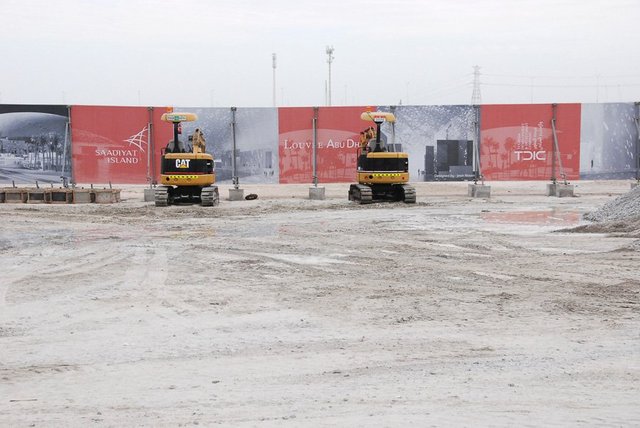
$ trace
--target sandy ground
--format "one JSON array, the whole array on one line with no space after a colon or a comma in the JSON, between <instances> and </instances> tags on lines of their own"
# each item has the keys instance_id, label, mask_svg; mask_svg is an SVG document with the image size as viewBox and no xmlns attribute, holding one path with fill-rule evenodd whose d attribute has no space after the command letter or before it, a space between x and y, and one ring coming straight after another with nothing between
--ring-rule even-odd
<instances>
[{"instance_id":1,"label":"sandy ground","mask_svg":"<svg viewBox=\"0 0 640 428\"><path fill-rule=\"evenodd\" d=\"M141 187L124 188L121 203L110 205L68 205L0 204L0 426L344 426L640 426L640 238L636 230L616 233L572 233L565 230L585 223L580 215L629 190L629 181L577 182L576 198L543 197L545 183L493 183L491 200L467 198L466 183L419 183L417 204L354 205L346 200L347 184L326 185L327 200L308 201L308 186L246 186L245 193L258 193L258 200L227 202L228 187L221 187L222 202L218 207L180 206L157 208L143 201Z\"/></svg>"}]
</instances>

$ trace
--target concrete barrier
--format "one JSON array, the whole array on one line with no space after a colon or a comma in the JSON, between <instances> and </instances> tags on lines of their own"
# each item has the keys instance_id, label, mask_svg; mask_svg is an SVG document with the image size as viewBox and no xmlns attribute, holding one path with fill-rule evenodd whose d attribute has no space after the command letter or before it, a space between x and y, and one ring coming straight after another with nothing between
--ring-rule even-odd
<instances>
[{"instance_id":1,"label":"concrete barrier","mask_svg":"<svg viewBox=\"0 0 640 428\"><path fill-rule=\"evenodd\" d=\"M95 201L95 195L92 190L88 189L73 189L73 197L72 199L74 204L83 203L91 203Z\"/></svg>"},{"instance_id":2,"label":"concrete barrier","mask_svg":"<svg viewBox=\"0 0 640 428\"><path fill-rule=\"evenodd\" d=\"M96 189L93 191L95 196L94 202L100 204L107 204L116 202L116 198L115 194L112 189Z\"/></svg>"},{"instance_id":3,"label":"concrete barrier","mask_svg":"<svg viewBox=\"0 0 640 428\"><path fill-rule=\"evenodd\" d=\"M45 203L45 191L46 190L37 188L35 189L27 189L26 191L27 195L27 199L26 202L31 204L36 203Z\"/></svg>"},{"instance_id":4,"label":"concrete barrier","mask_svg":"<svg viewBox=\"0 0 640 428\"><path fill-rule=\"evenodd\" d=\"M153 188L145 188L144 191L144 202L151 202L155 201L155 189Z\"/></svg>"},{"instance_id":5,"label":"concrete barrier","mask_svg":"<svg viewBox=\"0 0 640 428\"><path fill-rule=\"evenodd\" d=\"M27 192L25 189L17 188L6 188L5 191L5 203L25 203L27 200Z\"/></svg>"},{"instance_id":6,"label":"concrete barrier","mask_svg":"<svg viewBox=\"0 0 640 428\"><path fill-rule=\"evenodd\" d=\"M313 186L309 187L309 199L314 200L324 200L325 198L325 187L318 187Z\"/></svg>"},{"instance_id":7,"label":"concrete barrier","mask_svg":"<svg viewBox=\"0 0 640 428\"><path fill-rule=\"evenodd\" d=\"M230 188L229 191L229 200L232 201L239 201L244 199L244 191L245 190L241 189Z\"/></svg>"},{"instance_id":8,"label":"concrete barrier","mask_svg":"<svg viewBox=\"0 0 640 428\"><path fill-rule=\"evenodd\" d=\"M490 198L491 190L491 186L487 185L479 184L468 184L468 196L475 198Z\"/></svg>"},{"instance_id":9,"label":"concrete barrier","mask_svg":"<svg viewBox=\"0 0 640 428\"><path fill-rule=\"evenodd\" d=\"M546 196L567 197L574 197L574 185L569 184L551 183L546 184Z\"/></svg>"},{"instance_id":10,"label":"concrete barrier","mask_svg":"<svg viewBox=\"0 0 640 428\"><path fill-rule=\"evenodd\" d=\"M73 202L73 192L71 189L61 188L56 189L52 188L45 190L45 202L55 204L69 204Z\"/></svg>"},{"instance_id":11,"label":"concrete barrier","mask_svg":"<svg viewBox=\"0 0 640 428\"><path fill-rule=\"evenodd\" d=\"M121 201L121 189L92 189L76 188L72 189L64 188L21 188L9 187L0 189L0 203L28 203L32 204L37 203L68 204L72 203L76 204L89 203L116 203Z\"/></svg>"}]
</instances>

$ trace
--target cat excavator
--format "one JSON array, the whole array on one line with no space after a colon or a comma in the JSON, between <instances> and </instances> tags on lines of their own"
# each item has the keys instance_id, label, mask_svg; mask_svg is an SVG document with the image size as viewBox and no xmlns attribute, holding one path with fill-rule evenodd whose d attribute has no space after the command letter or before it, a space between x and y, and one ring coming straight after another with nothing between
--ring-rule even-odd
<instances>
[{"instance_id":1,"label":"cat excavator","mask_svg":"<svg viewBox=\"0 0 640 428\"><path fill-rule=\"evenodd\" d=\"M358 149L357 166L357 184L351 184L348 195L349 200L364 204L380 201L403 201L407 203L416 203L416 197L415 188L409 184L408 153L390 151L388 145L382 142L381 133L381 125L386 122L395 124L396 119L393 113L375 111L377 112L366 111L361 114L361 120L374 122L375 127L371 126L360 133L360 144ZM391 144L392 151L395 149L395 144Z\"/></svg>"},{"instance_id":2,"label":"cat excavator","mask_svg":"<svg viewBox=\"0 0 640 428\"><path fill-rule=\"evenodd\" d=\"M216 179L213 156L205 152L206 148L206 141L204 135L200 129L196 129L193 135L187 137L193 146L187 150L179 137L181 130L181 123L187 121L197 121L197 115L193 113L183 113L170 111L161 115L161 120L172 123L173 127L173 138L162 151L160 183L155 190L155 206L166 206L180 202L199 203L203 206L213 206L219 204L219 194L218 187L214 185Z\"/></svg>"}]
</instances>

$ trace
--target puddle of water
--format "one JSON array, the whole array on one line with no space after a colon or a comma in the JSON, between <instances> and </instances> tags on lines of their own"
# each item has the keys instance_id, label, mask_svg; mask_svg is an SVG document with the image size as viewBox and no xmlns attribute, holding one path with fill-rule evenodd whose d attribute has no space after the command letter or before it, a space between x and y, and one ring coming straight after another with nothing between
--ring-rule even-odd
<instances>
[{"instance_id":1,"label":"puddle of water","mask_svg":"<svg viewBox=\"0 0 640 428\"><path fill-rule=\"evenodd\" d=\"M482 213L481 217L484 221L492 223L529 224L544 225L575 225L579 224L581 220L581 216L578 212L549 210L551 211L524 211L502 212L494 212Z\"/></svg>"}]
</instances>

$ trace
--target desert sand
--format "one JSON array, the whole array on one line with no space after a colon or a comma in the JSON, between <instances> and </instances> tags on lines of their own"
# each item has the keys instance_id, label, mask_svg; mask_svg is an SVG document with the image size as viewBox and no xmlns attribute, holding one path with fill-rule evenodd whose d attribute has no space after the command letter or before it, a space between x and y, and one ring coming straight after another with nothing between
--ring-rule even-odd
<instances>
[{"instance_id":1,"label":"desert sand","mask_svg":"<svg viewBox=\"0 0 640 428\"><path fill-rule=\"evenodd\" d=\"M326 184L327 200L309 201L307 185L247 185L244 192L259 194L254 201L227 201L228 186L221 186L221 205L211 208L185 205L159 208L143 200L142 187L124 187L121 203L70 205L0 204L0 426L328 426L639 426L640 420L640 236L638 228L607 225L592 227L581 216L629 190L629 181L576 182L575 198L545 197L543 182L493 183L491 199L467 198L466 183L418 183L416 205L382 203L360 206L346 200L348 184Z\"/></svg>"}]
</instances>

